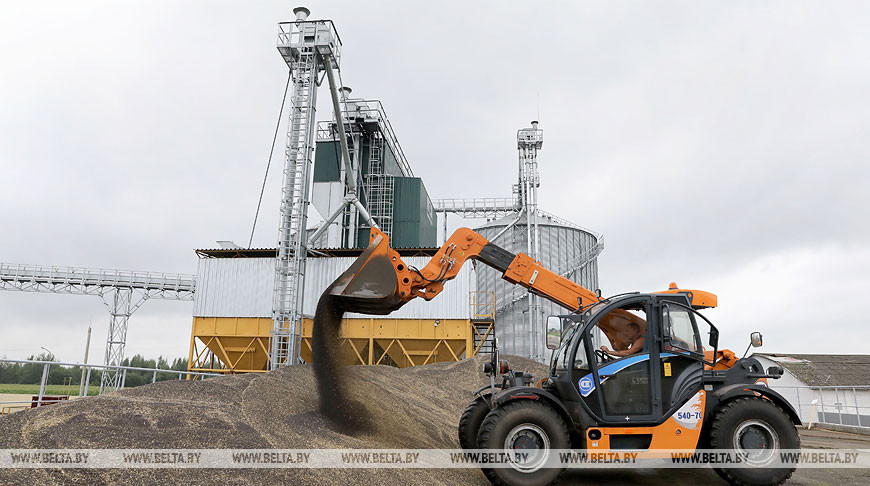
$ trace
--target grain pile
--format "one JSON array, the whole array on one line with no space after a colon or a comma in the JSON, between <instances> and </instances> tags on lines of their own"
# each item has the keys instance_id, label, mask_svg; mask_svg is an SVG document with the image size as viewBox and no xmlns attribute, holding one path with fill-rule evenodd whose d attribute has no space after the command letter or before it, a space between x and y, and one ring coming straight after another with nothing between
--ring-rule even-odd
<instances>
[{"instance_id":1,"label":"grain pile","mask_svg":"<svg viewBox=\"0 0 870 486\"><path fill-rule=\"evenodd\" d=\"M235 375L194 382L169 381L0 417L0 448L448 448L458 448L456 428L461 412L470 400L473 391L488 381L480 370L484 357L457 362L402 369L384 366L356 366L341 370L348 398L359 405L361 414L369 415L372 427L352 435L341 433L319 413L317 388L311 366L305 365L285 368L268 374ZM256 481L278 481L299 484L371 483L376 484L486 484L481 472L471 469L437 470L360 469L356 470L310 470L224 469L65 470L0 470L0 484L39 483L76 483L103 484L120 482L138 484L173 481L201 483ZM530 371L540 378L545 372L544 366L522 358L508 357L514 369Z\"/></svg>"}]
</instances>

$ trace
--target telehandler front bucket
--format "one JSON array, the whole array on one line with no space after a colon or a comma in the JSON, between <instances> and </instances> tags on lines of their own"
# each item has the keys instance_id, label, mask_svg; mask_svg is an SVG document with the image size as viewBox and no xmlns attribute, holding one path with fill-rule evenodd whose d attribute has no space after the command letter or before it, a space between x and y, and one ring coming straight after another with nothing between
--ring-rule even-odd
<instances>
[{"instance_id":1,"label":"telehandler front bucket","mask_svg":"<svg viewBox=\"0 0 870 486\"><path fill-rule=\"evenodd\" d=\"M389 247L389 239L387 235L373 227L370 234L370 244L357 259L330 287L330 294L341 298L345 311L379 315L386 315L401 307L409 299L405 298L408 294L407 277L403 278L405 285L400 284L402 275L407 273L407 268L396 252Z\"/></svg>"}]
</instances>

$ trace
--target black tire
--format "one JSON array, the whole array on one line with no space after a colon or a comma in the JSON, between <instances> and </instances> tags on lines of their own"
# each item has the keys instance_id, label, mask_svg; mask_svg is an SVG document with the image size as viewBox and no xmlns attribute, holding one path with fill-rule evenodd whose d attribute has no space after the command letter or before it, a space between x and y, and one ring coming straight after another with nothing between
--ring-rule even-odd
<instances>
[{"instance_id":1,"label":"black tire","mask_svg":"<svg viewBox=\"0 0 870 486\"><path fill-rule=\"evenodd\" d=\"M477 448L478 436L478 432L485 417L490 412L489 395L478 397L467 407L463 413L459 422L458 433L459 442L462 449L468 450Z\"/></svg>"},{"instance_id":2,"label":"black tire","mask_svg":"<svg viewBox=\"0 0 870 486\"><path fill-rule=\"evenodd\" d=\"M549 443L548 449L570 449L570 437L565 422L556 410L546 404L526 399L519 399L498 407L489 412L481 425L478 435L478 448L483 449L492 449L505 450L507 436L519 427L532 425L545 434L545 438ZM492 484L499 486L540 486L554 483L562 473L565 468L542 468L528 472L512 468L482 468L483 473Z\"/></svg>"},{"instance_id":3,"label":"black tire","mask_svg":"<svg viewBox=\"0 0 870 486\"><path fill-rule=\"evenodd\" d=\"M785 449L800 449L800 440L796 428L786 412L770 400L752 397L742 397L727 402L715 413L710 430L710 444L712 449L726 449L731 450L748 446L741 441L752 439L763 442L764 451L775 451ZM782 484L790 478L796 468L771 468L759 463L756 467L724 468L714 468L717 474L732 485L741 486L769 486ZM739 432L741 437L735 437Z\"/></svg>"}]
</instances>

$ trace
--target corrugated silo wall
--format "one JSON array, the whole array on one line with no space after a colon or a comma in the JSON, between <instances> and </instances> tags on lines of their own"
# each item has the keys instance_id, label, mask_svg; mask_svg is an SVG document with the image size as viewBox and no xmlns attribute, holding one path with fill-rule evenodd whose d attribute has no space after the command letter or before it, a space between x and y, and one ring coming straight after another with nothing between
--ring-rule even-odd
<instances>
[{"instance_id":1,"label":"corrugated silo wall","mask_svg":"<svg viewBox=\"0 0 870 486\"><path fill-rule=\"evenodd\" d=\"M527 292L524 288L509 283L502 279L500 273L483 265L477 265L477 286L479 291L492 290L495 294L495 327L500 349L504 353L530 357L532 351L528 316L529 308ZM539 223L540 247L539 259L545 268L560 273L598 243L596 237L588 232L572 227ZM549 357L542 332L547 316L566 313L564 308L541 298L541 310L537 321L541 327L537 332L533 359L544 361ZM513 253L527 252L527 230L525 225L515 225L493 243ZM597 258L592 260L582 268L567 275L569 279L589 289L599 289ZM476 230L485 237L492 238L503 229L506 225L489 225Z\"/></svg>"}]
</instances>

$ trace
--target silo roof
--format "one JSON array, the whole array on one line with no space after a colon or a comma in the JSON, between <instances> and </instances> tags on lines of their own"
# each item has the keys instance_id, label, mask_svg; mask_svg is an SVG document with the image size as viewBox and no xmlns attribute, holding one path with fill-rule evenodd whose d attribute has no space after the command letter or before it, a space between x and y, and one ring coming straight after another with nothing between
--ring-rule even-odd
<instances>
[{"instance_id":1,"label":"silo roof","mask_svg":"<svg viewBox=\"0 0 870 486\"><path fill-rule=\"evenodd\" d=\"M569 221L565 220L547 212L539 210L537 215L538 217L537 225L547 225L565 227L576 229L592 235L597 239L601 239L601 234L578 225ZM476 229L499 227L503 227L512 223L517 217L516 213L486 223L477 227ZM525 214L522 214L518 223L520 225L525 225L527 218Z\"/></svg>"}]
</instances>

